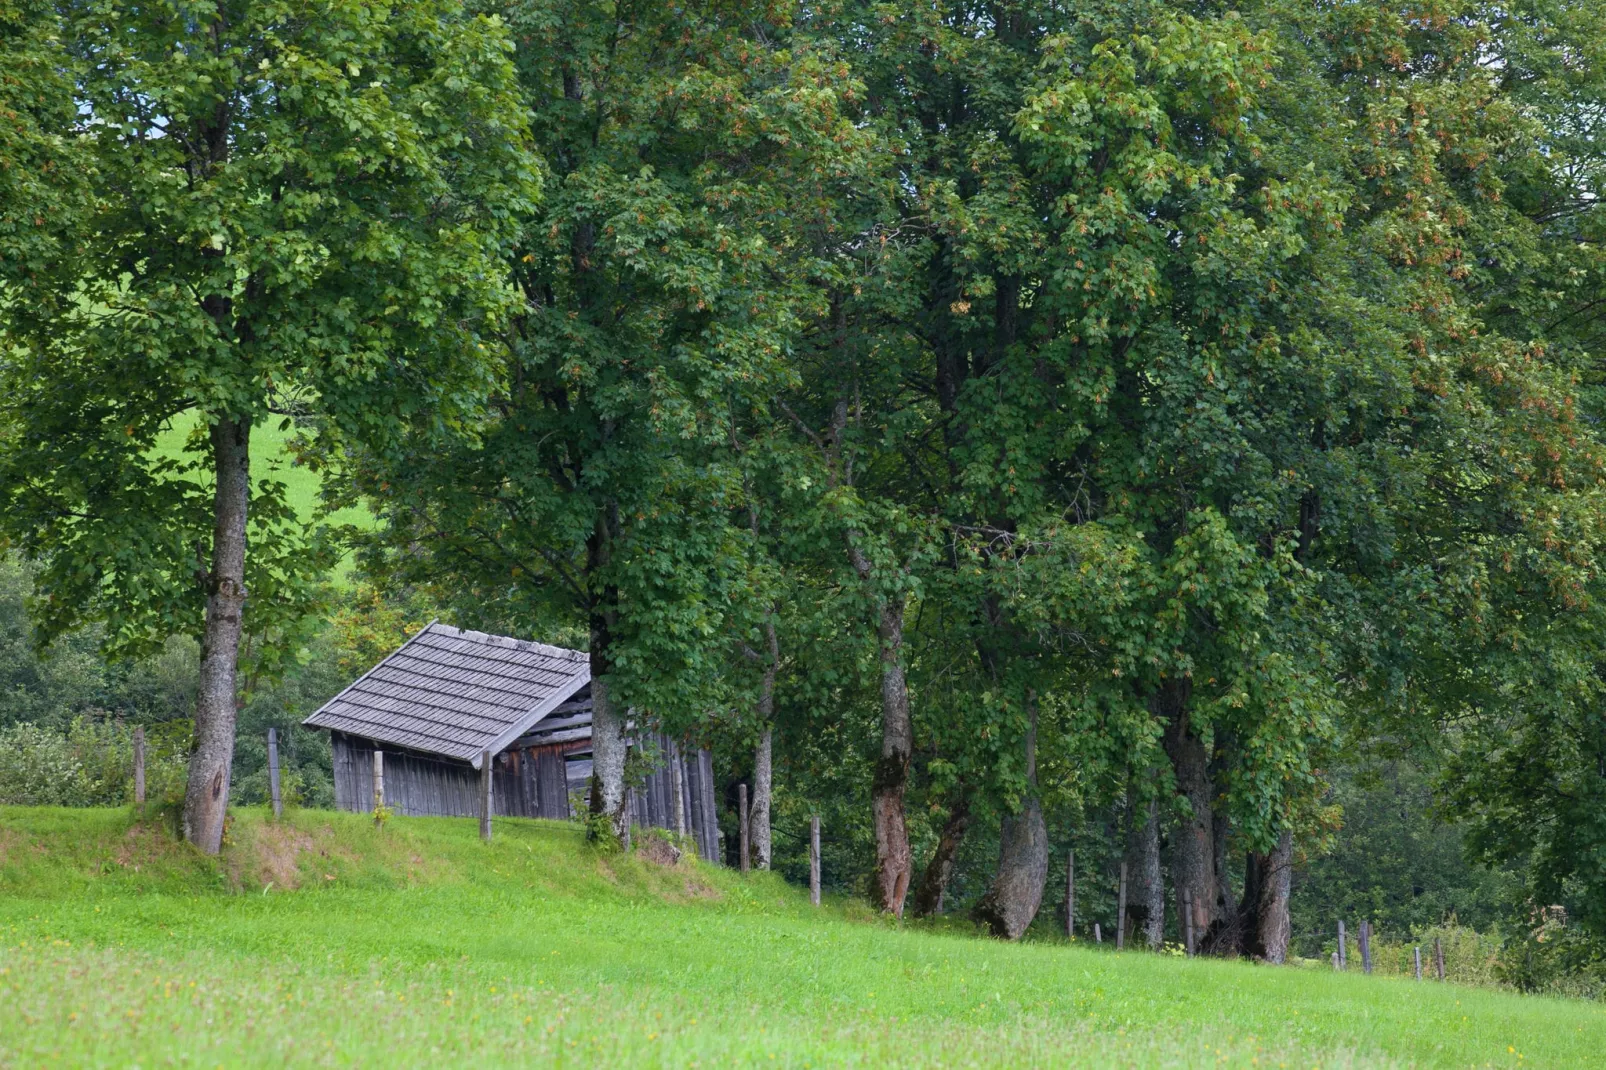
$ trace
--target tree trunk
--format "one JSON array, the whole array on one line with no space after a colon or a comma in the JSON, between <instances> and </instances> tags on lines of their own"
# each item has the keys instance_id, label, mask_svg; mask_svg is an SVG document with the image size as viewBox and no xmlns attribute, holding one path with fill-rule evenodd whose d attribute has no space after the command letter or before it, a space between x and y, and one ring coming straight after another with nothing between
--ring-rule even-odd
<instances>
[{"instance_id":1,"label":"tree trunk","mask_svg":"<svg viewBox=\"0 0 1606 1070\"><path fill-rule=\"evenodd\" d=\"M762 729L754 754L754 794L749 814L751 847L754 867L761 870L769 870L771 861L771 839L770 804L772 785L772 729L767 726Z\"/></svg>"},{"instance_id":2,"label":"tree trunk","mask_svg":"<svg viewBox=\"0 0 1606 1070\"><path fill-rule=\"evenodd\" d=\"M882 668L882 747L872 786L872 804L877 856L872 893L877 908L901 916L912 875L912 855L906 824L904 804L912 752L912 728L908 692L902 655L904 599L888 596L881 610L878 631Z\"/></svg>"},{"instance_id":3,"label":"tree trunk","mask_svg":"<svg viewBox=\"0 0 1606 1070\"><path fill-rule=\"evenodd\" d=\"M1201 738L1193 732L1187 710L1191 690L1188 680L1168 680L1151 699L1151 709L1165 724L1162 742L1173 767L1178 793L1187 801L1190 812L1181 821L1173 851L1173 878L1180 899L1182 889L1187 888L1197 947L1203 953L1211 953L1215 936L1222 930L1224 919L1217 914L1218 892L1216 880L1213 808L1213 784L1210 776L1208 754Z\"/></svg>"},{"instance_id":4,"label":"tree trunk","mask_svg":"<svg viewBox=\"0 0 1606 1070\"><path fill-rule=\"evenodd\" d=\"M1240 922L1238 902L1233 893L1229 844L1232 823L1226 805L1227 767L1235 740L1230 732L1217 732L1213 756L1209 766L1211 780L1213 859L1212 863L1216 885L1216 897L1211 916L1220 920L1222 930L1214 936L1213 952L1223 954L1237 954L1246 936Z\"/></svg>"},{"instance_id":5,"label":"tree trunk","mask_svg":"<svg viewBox=\"0 0 1606 1070\"><path fill-rule=\"evenodd\" d=\"M616 838L623 844L628 832L629 817L625 804L624 775L628 748L625 735L625 714L615 708L610 679L614 608L617 604L617 590L606 586L593 594L590 615L589 657L591 675L593 767L589 804L591 816L607 815ZM617 527L617 515L613 506L604 506L598 513L592 535L588 541L586 570L589 578L601 575L611 562L612 537Z\"/></svg>"},{"instance_id":6,"label":"tree trunk","mask_svg":"<svg viewBox=\"0 0 1606 1070\"><path fill-rule=\"evenodd\" d=\"M951 807L933 854L924 872L914 900L914 911L917 916L935 916L942 913L947 886L952 876L957 852L971 821L971 800L968 791L961 790Z\"/></svg>"},{"instance_id":7,"label":"tree trunk","mask_svg":"<svg viewBox=\"0 0 1606 1070\"><path fill-rule=\"evenodd\" d=\"M902 917L904 903L912 878L912 858L904 806L913 746L910 704L902 653L906 595L889 591L878 580L875 566L860 544L861 534L850 525L843 532L849 561L861 584L877 605L877 634L881 666L882 740L881 753L872 779L872 812L877 858L870 894L876 908ZM853 486L851 460L843 457L841 446L849 412L845 396L834 405L827 457L831 486ZM846 330L839 301L835 306L839 337Z\"/></svg>"},{"instance_id":8,"label":"tree trunk","mask_svg":"<svg viewBox=\"0 0 1606 1070\"><path fill-rule=\"evenodd\" d=\"M767 656L758 703L757 717L761 730L754 757L754 792L750 814L750 832L754 865L763 871L770 868L772 851L771 818L773 777L772 770L772 748L775 682L778 669L779 649L772 610L766 621Z\"/></svg>"},{"instance_id":9,"label":"tree trunk","mask_svg":"<svg viewBox=\"0 0 1606 1070\"><path fill-rule=\"evenodd\" d=\"M1265 858L1263 854L1250 850L1245 855L1243 893L1237 908L1237 929L1239 937L1239 955L1248 958L1260 957L1258 946L1258 923L1259 903L1263 888L1262 869Z\"/></svg>"},{"instance_id":10,"label":"tree trunk","mask_svg":"<svg viewBox=\"0 0 1606 1070\"><path fill-rule=\"evenodd\" d=\"M680 744L672 738L669 742L669 759L671 803L671 810L673 829L677 836L685 836L688 831L685 799L683 770L684 760Z\"/></svg>"},{"instance_id":11,"label":"tree trunk","mask_svg":"<svg viewBox=\"0 0 1606 1070\"><path fill-rule=\"evenodd\" d=\"M184 836L205 854L220 852L229 791L238 704L237 670L246 595L245 582L246 530L250 495L249 462L250 419L219 418L211 430L215 485L212 559L206 579L207 601L195 711L194 740L189 766L183 817Z\"/></svg>"},{"instance_id":12,"label":"tree trunk","mask_svg":"<svg viewBox=\"0 0 1606 1070\"><path fill-rule=\"evenodd\" d=\"M1258 865L1259 887L1256 927L1253 954L1269 963L1282 964L1286 962L1291 933L1291 922L1289 909L1292 865L1292 832L1285 831L1272 851L1261 858Z\"/></svg>"},{"instance_id":13,"label":"tree trunk","mask_svg":"<svg viewBox=\"0 0 1606 1070\"><path fill-rule=\"evenodd\" d=\"M1147 947L1158 950L1164 943L1164 886L1160 854L1160 816L1158 800L1152 800L1145 809L1144 820L1135 828L1128 855L1129 869L1134 875L1134 884L1127 912L1128 923L1133 936L1142 938Z\"/></svg>"},{"instance_id":14,"label":"tree trunk","mask_svg":"<svg viewBox=\"0 0 1606 1070\"><path fill-rule=\"evenodd\" d=\"M627 833L628 815L625 808L624 773L628 747L625 736L625 719L614 707L607 678L594 676L591 681L593 769L590 797L590 811L592 815L608 815L615 835L622 844Z\"/></svg>"},{"instance_id":15,"label":"tree trunk","mask_svg":"<svg viewBox=\"0 0 1606 1070\"><path fill-rule=\"evenodd\" d=\"M1211 817L1213 838L1212 865L1216 888L1216 899L1211 912L1213 919L1219 919L1219 929L1207 934L1208 954L1238 955L1242 944L1248 937L1240 915L1239 904L1233 893L1229 850L1230 820L1223 805L1214 810ZM1213 777L1212 794L1217 801L1222 800L1223 794Z\"/></svg>"},{"instance_id":16,"label":"tree trunk","mask_svg":"<svg viewBox=\"0 0 1606 1070\"><path fill-rule=\"evenodd\" d=\"M1048 844L1046 828L1037 791L1035 752L1037 713L1035 696L1028 696L1028 724L1025 743L1027 791L1021 812L1004 818L1001 826L999 867L994 881L975 909L976 918L988 925L995 936L1011 940L1018 939L1030 925L1040 907L1048 871Z\"/></svg>"},{"instance_id":17,"label":"tree trunk","mask_svg":"<svg viewBox=\"0 0 1606 1070\"><path fill-rule=\"evenodd\" d=\"M1045 823L1039 800L1033 795L1025 800L1020 814L1006 815L1001 823L999 867L993 883L975 909L976 918L988 925L994 935L1009 940L1018 939L1029 926L1040 908L1048 871L1048 843Z\"/></svg>"}]
</instances>

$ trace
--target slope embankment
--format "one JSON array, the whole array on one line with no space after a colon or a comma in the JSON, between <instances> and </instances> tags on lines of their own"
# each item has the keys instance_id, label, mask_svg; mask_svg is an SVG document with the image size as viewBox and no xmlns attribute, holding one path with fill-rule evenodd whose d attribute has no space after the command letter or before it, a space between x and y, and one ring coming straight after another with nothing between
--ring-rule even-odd
<instances>
[{"instance_id":1,"label":"slope embankment","mask_svg":"<svg viewBox=\"0 0 1606 1070\"><path fill-rule=\"evenodd\" d=\"M300 811L277 823L256 811L236 814L222 859L204 859L176 840L163 820L135 821L128 812L0 809L0 1066L378 1064L652 1066L1595 1066L1606 1045L1606 1010L1597 1005L1424 983L1048 944L1011 945L967 935L898 928L847 902L819 909L771 875L741 876L695 862L600 854L584 844L577 826L501 821L491 845L480 843L472 820L393 818L382 830L362 816Z\"/></svg>"}]
</instances>

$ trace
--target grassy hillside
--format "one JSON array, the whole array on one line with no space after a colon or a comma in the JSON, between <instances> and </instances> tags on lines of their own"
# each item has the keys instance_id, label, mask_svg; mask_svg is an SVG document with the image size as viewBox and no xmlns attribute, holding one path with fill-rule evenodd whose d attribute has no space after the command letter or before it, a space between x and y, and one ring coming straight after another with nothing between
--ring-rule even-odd
<instances>
[{"instance_id":1,"label":"grassy hillside","mask_svg":"<svg viewBox=\"0 0 1606 1070\"><path fill-rule=\"evenodd\" d=\"M504 819L491 846L478 843L472 820L395 819L381 832L360 816L303 811L275 824L258 812L239 812L223 859L205 860L123 811L0 808L0 1065L378 1063L413 1065L478 1060L492 1065L773 1066L1590 1066L1606 1048L1606 1008L1428 983L1172 958L1053 944L1011 946L963 935L895 928L846 903L817 910L775 878L593 853L573 826Z\"/></svg>"}]
</instances>

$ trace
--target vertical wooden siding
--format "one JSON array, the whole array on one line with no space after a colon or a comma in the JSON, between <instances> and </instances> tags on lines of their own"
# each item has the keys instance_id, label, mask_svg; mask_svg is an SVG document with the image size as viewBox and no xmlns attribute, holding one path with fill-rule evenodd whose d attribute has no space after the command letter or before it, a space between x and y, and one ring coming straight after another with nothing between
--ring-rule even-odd
<instances>
[{"instance_id":1,"label":"vertical wooden siding","mask_svg":"<svg viewBox=\"0 0 1606 1070\"><path fill-rule=\"evenodd\" d=\"M632 819L638 825L668 829L674 828L673 785L668 762L681 762L682 802L690 834L701 858L722 861L710 752L683 753L674 741L660 735L656 742L662 761L632 798ZM570 762L569 757L590 756L588 739L508 751L493 758L494 804L497 816L534 817L563 820L571 818L569 767L590 763ZM478 773L467 763L408 752L385 750L385 803L397 814L409 816L478 816ZM335 806L345 811L372 812L373 742L334 731L332 737Z\"/></svg>"}]
</instances>

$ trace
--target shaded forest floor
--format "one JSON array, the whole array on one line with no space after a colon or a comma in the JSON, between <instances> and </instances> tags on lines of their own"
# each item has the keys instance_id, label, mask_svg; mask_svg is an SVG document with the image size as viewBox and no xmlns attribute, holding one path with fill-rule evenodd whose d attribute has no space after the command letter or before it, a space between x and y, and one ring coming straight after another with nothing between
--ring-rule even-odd
<instances>
[{"instance_id":1,"label":"shaded forest floor","mask_svg":"<svg viewBox=\"0 0 1606 1070\"><path fill-rule=\"evenodd\" d=\"M472 820L395 818L381 831L363 816L303 810L276 824L257 811L238 811L221 861L195 856L159 822L136 824L127 811L0 808L0 1066L127 1064L231 1065L480 1063L585 1066L1261 1066L1591 1066L1606 1047L1606 1006L1393 979L1176 958L1043 943L1013 946L954 933L895 928L849 900L811 909L805 896L766 873L747 879L714 867L599 854L583 844L577 826L501 819L493 845L480 844Z\"/></svg>"}]
</instances>

